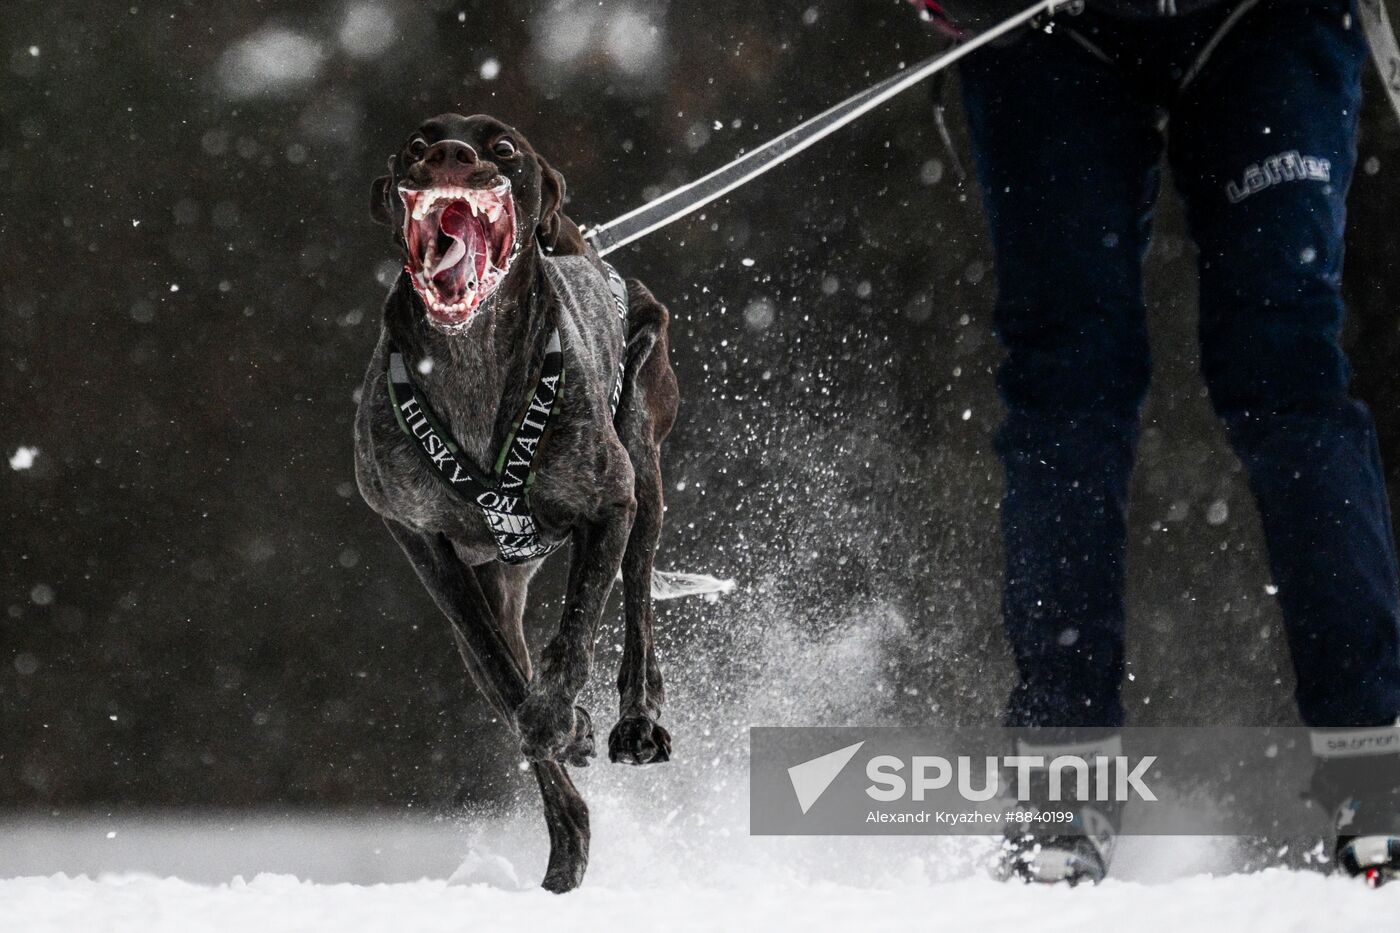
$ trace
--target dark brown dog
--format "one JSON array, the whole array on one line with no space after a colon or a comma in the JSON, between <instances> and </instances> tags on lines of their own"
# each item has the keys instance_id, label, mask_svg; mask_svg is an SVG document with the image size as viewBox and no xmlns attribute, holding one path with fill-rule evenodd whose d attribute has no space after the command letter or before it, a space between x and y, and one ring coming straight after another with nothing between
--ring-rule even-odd
<instances>
[{"instance_id":1,"label":"dark brown dog","mask_svg":"<svg viewBox=\"0 0 1400 933\"><path fill-rule=\"evenodd\" d=\"M586 871L589 840L588 812L564 765L585 765L595 752L590 717L575 702L590 672L598 623L619 568L625 595L625 640L619 677L620 717L609 737L610 760L635 764L668 760L671 739L657 721L664 694L653 646L651 584L663 509L660 446L675 418L679 392L668 359L667 312L638 281L626 282L626 321L619 316L604 266L562 211L564 183L516 130L490 117L446 114L427 120L389 161L389 174L375 181L370 208L375 219L390 226L407 262L385 305L383 327L364 381L355 430L357 480L364 499L381 516L449 623L471 679L520 740L542 792L552 849L543 886L558 893L577 887ZM567 594L559 627L533 669L522 626L527 586L543 558L505 564L484 513L456 493L409 434L386 385L391 348L396 349L459 459L487 474L533 400L551 335L560 335L566 378L534 460L528 503L543 542L571 541ZM619 368L623 387L615 418L610 407Z\"/></svg>"}]
</instances>

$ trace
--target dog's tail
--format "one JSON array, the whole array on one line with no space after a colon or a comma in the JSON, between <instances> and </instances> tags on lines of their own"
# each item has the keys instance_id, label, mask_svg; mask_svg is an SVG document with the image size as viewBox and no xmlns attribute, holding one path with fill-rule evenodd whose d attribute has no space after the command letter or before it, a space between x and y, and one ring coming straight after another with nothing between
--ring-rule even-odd
<instances>
[{"instance_id":1,"label":"dog's tail","mask_svg":"<svg viewBox=\"0 0 1400 933\"><path fill-rule=\"evenodd\" d=\"M657 600L667 600L690 596L710 596L728 594L737 587L734 579L721 579L710 575L657 570L653 572L651 589L652 597Z\"/></svg>"},{"instance_id":2,"label":"dog's tail","mask_svg":"<svg viewBox=\"0 0 1400 933\"><path fill-rule=\"evenodd\" d=\"M704 596L712 598L735 591L736 583L733 579L722 579L709 575L655 570L652 575L651 594L654 600L668 600L691 596Z\"/></svg>"}]
</instances>

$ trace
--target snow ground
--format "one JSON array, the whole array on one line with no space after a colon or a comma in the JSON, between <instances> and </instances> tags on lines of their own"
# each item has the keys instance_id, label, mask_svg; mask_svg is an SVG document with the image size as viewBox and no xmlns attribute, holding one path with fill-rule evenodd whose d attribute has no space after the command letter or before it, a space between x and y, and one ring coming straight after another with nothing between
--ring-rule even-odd
<instances>
[{"instance_id":1,"label":"snow ground","mask_svg":"<svg viewBox=\"0 0 1400 933\"><path fill-rule=\"evenodd\" d=\"M877 612L838 628L828 640L800 636L775 620L744 656L771 660L772 668L716 680L678 678L671 719L677 755L663 767L628 768L599 763L573 774L590 808L593 833L589 871L581 890L560 897L538 890L548 850L538 799L527 774L516 775L517 801L503 810L434 817L417 813L306 814L90 813L0 819L1 932L228 933L403 931L664 930L955 930L959 933L1082 933L1100 923L1132 933L1198 931L1327 933L1353 929L1393 929L1400 912L1400 885L1374 892L1346 879L1277 870L1250 875L1230 874L1244 861L1229 840L1185 837L1125 838L1104 886L1071 890L1002 886L985 877L993 840L974 837L753 837L748 834L747 724L790 721L815 714L834 722L881 721L865 685L882 682L880 643L892 617ZM597 678L590 704L602 710L611 699L607 678ZM722 668L692 659L692 669Z\"/></svg>"},{"instance_id":2,"label":"snow ground","mask_svg":"<svg viewBox=\"0 0 1400 933\"><path fill-rule=\"evenodd\" d=\"M1195 837L1124 838L1108 882L1096 888L1054 889L999 885L984 874L993 840L974 837L750 837L747 762L749 724L820 720L833 723L894 721L878 708L867 685L882 683L884 658L878 648L898 618L874 611L815 639L778 617L757 628L741 654L769 666L714 678L678 677L668 720L678 743L674 759L662 767L628 768L601 763L573 773L592 813L592 859L582 889L560 897L538 890L548 847L533 781L519 773L516 802L503 810L434 817L416 813L306 814L97 813L0 818L0 933L231 933L437 931L627 930L948 930L960 933L1081 933L1102 928L1137 933L1212 931L1278 933L1397 929L1400 884L1375 892L1347 879L1280 870L1232 875L1245 860L1230 840ZM586 704L599 711L612 701L608 678L597 678ZM691 671L725 670L705 658L690 658ZM715 653L736 650L716 640Z\"/></svg>"},{"instance_id":3,"label":"snow ground","mask_svg":"<svg viewBox=\"0 0 1400 933\"><path fill-rule=\"evenodd\" d=\"M657 818L653 797L644 802L594 794L594 859L583 889L561 897L537 889L545 855L544 833L533 810L482 820L432 820L372 815L282 819L265 817L27 819L0 824L0 931L147 933L280 933L284 931L453 931L610 930L653 925L668 930L968 930L1048 933L1097 929L1102 924L1139 933L1182 930L1285 933L1393 928L1400 911L1400 884L1375 892L1347 879L1283 870L1231 875L1229 842L1200 838L1124 839L1113 879L1096 888L1050 889L996 884L977 867L991 845L986 840L946 838L760 838L733 831L712 809L703 820Z\"/></svg>"},{"instance_id":4,"label":"snow ground","mask_svg":"<svg viewBox=\"0 0 1400 933\"><path fill-rule=\"evenodd\" d=\"M614 930L653 925L664 930L875 930L1081 931L1106 928L1151 933L1184 930L1289 933L1391 928L1400 909L1400 887L1373 892L1341 879L1274 870L1254 875L1217 878L1203 876L1157 885L1110 881L1095 889L1060 890L1005 887L987 879L871 888L825 882L809 886L754 878L746 887L724 888L682 884L587 887L561 898L538 890L513 891L430 880L381 885L320 884L272 873L213 886L138 875L110 875L93 880L60 876L0 881L0 929L38 933L73 930L148 933L219 931L447 931Z\"/></svg>"}]
</instances>

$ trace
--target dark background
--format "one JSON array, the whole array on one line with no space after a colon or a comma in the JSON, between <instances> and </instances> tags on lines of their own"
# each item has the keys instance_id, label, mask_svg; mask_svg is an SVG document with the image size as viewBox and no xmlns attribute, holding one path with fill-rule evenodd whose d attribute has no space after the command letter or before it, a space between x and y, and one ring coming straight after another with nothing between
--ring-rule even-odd
<instances>
[{"instance_id":1,"label":"dark background","mask_svg":"<svg viewBox=\"0 0 1400 933\"><path fill-rule=\"evenodd\" d=\"M516 783L510 744L466 683L443 622L353 485L350 420L396 254L367 216L368 184L413 125L439 110L488 111L518 126L568 179L573 217L596 224L707 170L937 47L936 41L897 0L495 3L397 0L133 4L6 0L0 49L0 450L39 449L31 470L0 469L0 806L31 809L141 805L448 805L497 798ZM990 449L997 350L989 325L995 279L975 195L957 185L918 88L710 209L615 255L670 306L684 414L665 454L670 513L660 565L736 576L741 590L719 603L666 603L659 616L679 746L696 756L754 723L992 721L1010 680L998 619L997 465ZM1252 504L1196 375L1193 258L1167 185L1148 275L1157 366L1134 485L1129 699L1135 723L1292 723L1291 683ZM1394 219L1400 134L1370 73L1347 267L1357 390L1377 411L1391 474L1400 466ZM611 616L600 644L594 710L608 708L618 620ZM558 608L559 556L541 578L532 619L538 637Z\"/></svg>"}]
</instances>

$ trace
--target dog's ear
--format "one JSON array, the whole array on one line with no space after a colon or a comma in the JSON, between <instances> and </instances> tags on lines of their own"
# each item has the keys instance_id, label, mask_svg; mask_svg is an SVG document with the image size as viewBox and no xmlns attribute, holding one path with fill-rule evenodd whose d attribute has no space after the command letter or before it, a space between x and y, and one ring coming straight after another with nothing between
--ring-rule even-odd
<instances>
[{"instance_id":1,"label":"dog's ear","mask_svg":"<svg viewBox=\"0 0 1400 933\"><path fill-rule=\"evenodd\" d=\"M547 253L553 253L560 242L562 211L566 188L563 176L549 165L544 158L536 154L541 180L541 198L539 219L535 235Z\"/></svg>"},{"instance_id":2,"label":"dog's ear","mask_svg":"<svg viewBox=\"0 0 1400 933\"><path fill-rule=\"evenodd\" d=\"M375 179L372 185L370 201L370 213L373 220L387 226L394 227L393 214L393 208L391 198L393 183L392 176L394 160L392 156L388 161L389 174Z\"/></svg>"},{"instance_id":3,"label":"dog's ear","mask_svg":"<svg viewBox=\"0 0 1400 933\"><path fill-rule=\"evenodd\" d=\"M547 255L583 255L587 253L587 245L577 225L562 210L565 193L565 183L562 175L551 167L542 157L535 155L541 174L541 203L540 216L535 235Z\"/></svg>"}]
</instances>

